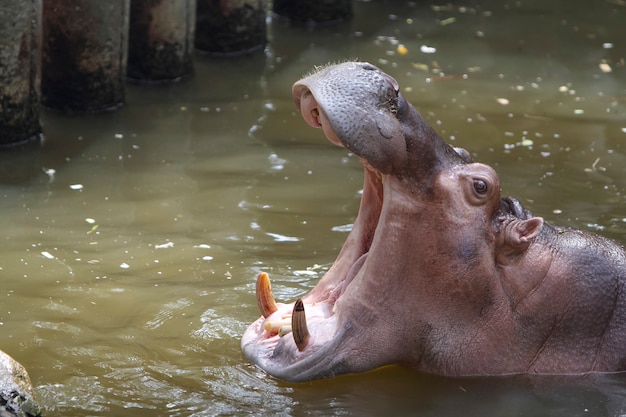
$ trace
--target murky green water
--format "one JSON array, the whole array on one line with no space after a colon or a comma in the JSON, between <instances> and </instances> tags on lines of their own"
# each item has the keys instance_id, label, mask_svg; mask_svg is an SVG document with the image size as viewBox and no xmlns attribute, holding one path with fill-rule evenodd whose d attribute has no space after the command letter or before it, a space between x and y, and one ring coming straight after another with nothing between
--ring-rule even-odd
<instances>
[{"instance_id":1,"label":"murky green water","mask_svg":"<svg viewBox=\"0 0 626 417\"><path fill-rule=\"evenodd\" d=\"M223 61L197 57L195 78L173 86L129 87L127 107L113 114L85 117L44 116L45 144L38 149L0 154L1 270L4 294L0 308L1 348L27 366L46 416L337 415L615 416L626 413L626 375L591 378L436 378L394 368L307 384L287 384L272 379L242 359L239 346L241 333L258 316L253 283L259 270L270 272L276 297L287 302L308 291L334 259L357 212L362 176L360 163L343 150L334 147L297 115L290 94L290 85L312 66L354 57L372 62L397 78L405 94L448 141L471 150L477 159L498 169L505 194L515 195L530 209L552 222L594 230L626 243L626 5L620 0L598 2L534 1L501 2L493 0L436 8L403 2L355 2L355 18L347 24L313 30L272 25L272 42L266 54ZM401 43L408 53L397 53Z\"/></svg>"}]
</instances>

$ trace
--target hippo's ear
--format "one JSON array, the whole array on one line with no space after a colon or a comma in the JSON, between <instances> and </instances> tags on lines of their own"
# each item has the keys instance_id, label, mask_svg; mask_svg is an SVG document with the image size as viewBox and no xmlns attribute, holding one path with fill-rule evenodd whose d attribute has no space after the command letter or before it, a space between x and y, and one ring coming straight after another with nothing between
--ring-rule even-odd
<instances>
[{"instance_id":1,"label":"hippo's ear","mask_svg":"<svg viewBox=\"0 0 626 417\"><path fill-rule=\"evenodd\" d=\"M538 235L541 230L543 226L543 217L532 217L527 220L522 220L518 222L515 226L515 230L517 233L517 237L521 244L528 243L536 236Z\"/></svg>"},{"instance_id":2,"label":"hippo's ear","mask_svg":"<svg viewBox=\"0 0 626 417\"><path fill-rule=\"evenodd\" d=\"M533 217L527 220L519 220L515 222L513 229L514 229L513 234L511 238L516 244L521 245L526 245L535 237L539 234L543 226L543 218L539 217Z\"/></svg>"},{"instance_id":3,"label":"hippo's ear","mask_svg":"<svg viewBox=\"0 0 626 417\"><path fill-rule=\"evenodd\" d=\"M502 263L509 263L527 249L533 239L540 233L543 226L543 218L539 217L534 217L525 220L521 219L514 219L504 227L502 239L502 245L499 249L497 255L498 261Z\"/></svg>"}]
</instances>

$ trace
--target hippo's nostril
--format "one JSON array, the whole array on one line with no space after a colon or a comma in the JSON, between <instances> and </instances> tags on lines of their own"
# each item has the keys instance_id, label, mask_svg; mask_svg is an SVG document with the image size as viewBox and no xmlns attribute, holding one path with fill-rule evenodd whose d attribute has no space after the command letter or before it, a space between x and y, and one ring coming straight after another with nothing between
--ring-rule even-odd
<instances>
[{"instance_id":1,"label":"hippo's nostril","mask_svg":"<svg viewBox=\"0 0 626 417\"><path fill-rule=\"evenodd\" d=\"M317 121L318 125L321 125L319 118L320 116L319 110L318 108L314 108L311 110L311 114L316 121Z\"/></svg>"},{"instance_id":2,"label":"hippo's nostril","mask_svg":"<svg viewBox=\"0 0 626 417\"><path fill-rule=\"evenodd\" d=\"M387 74L383 73L382 74L384 78L392 87L394 91L396 98L398 95L400 90L399 83L392 77Z\"/></svg>"}]
</instances>

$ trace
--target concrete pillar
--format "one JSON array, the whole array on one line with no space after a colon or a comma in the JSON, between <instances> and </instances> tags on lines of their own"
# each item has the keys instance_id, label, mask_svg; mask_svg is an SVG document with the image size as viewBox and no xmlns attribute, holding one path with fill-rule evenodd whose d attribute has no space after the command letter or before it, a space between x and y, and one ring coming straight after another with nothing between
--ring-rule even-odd
<instances>
[{"instance_id":1,"label":"concrete pillar","mask_svg":"<svg viewBox=\"0 0 626 417\"><path fill-rule=\"evenodd\" d=\"M193 71L194 38L196 15L196 0L131 0L128 63L128 69L127 74L130 79L145 83L175 81L190 75Z\"/></svg>"},{"instance_id":2,"label":"concrete pillar","mask_svg":"<svg viewBox=\"0 0 626 417\"><path fill-rule=\"evenodd\" d=\"M92 113L116 109L125 102L125 83L127 60L127 47L130 0L105 1L101 0L52 0L44 2L43 12L42 83L42 103L48 107L71 113Z\"/></svg>"},{"instance_id":3,"label":"concrete pillar","mask_svg":"<svg viewBox=\"0 0 626 417\"><path fill-rule=\"evenodd\" d=\"M352 4L351 0L273 0L273 12L281 17L293 22L300 23L316 24L337 22L348 19L352 16Z\"/></svg>"},{"instance_id":4,"label":"concrete pillar","mask_svg":"<svg viewBox=\"0 0 626 417\"><path fill-rule=\"evenodd\" d=\"M41 33L41 0L14 1L10 0L0 0L0 147L10 146L41 138L41 127L39 121L40 81L40 58L39 45Z\"/></svg>"},{"instance_id":5,"label":"concrete pillar","mask_svg":"<svg viewBox=\"0 0 626 417\"><path fill-rule=\"evenodd\" d=\"M267 42L266 17L266 0L197 0L197 13L195 46L200 51L216 55L235 55L253 52L264 48Z\"/></svg>"}]
</instances>

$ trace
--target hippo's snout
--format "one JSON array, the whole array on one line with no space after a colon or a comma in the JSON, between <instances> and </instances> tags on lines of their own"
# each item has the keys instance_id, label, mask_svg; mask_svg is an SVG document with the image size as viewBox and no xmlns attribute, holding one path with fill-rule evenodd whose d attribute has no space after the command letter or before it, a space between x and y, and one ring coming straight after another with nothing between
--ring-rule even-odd
<instances>
[{"instance_id":1,"label":"hippo's snout","mask_svg":"<svg viewBox=\"0 0 626 417\"><path fill-rule=\"evenodd\" d=\"M325 67L295 83L292 89L294 101L307 123L314 127L321 127L328 139L334 144L348 149L379 171L388 173L404 166L407 146L405 142L406 134L406 126L398 118L403 111L412 111L399 93L399 86L396 80L373 65L366 63L349 62L336 66Z\"/></svg>"}]
</instances>

